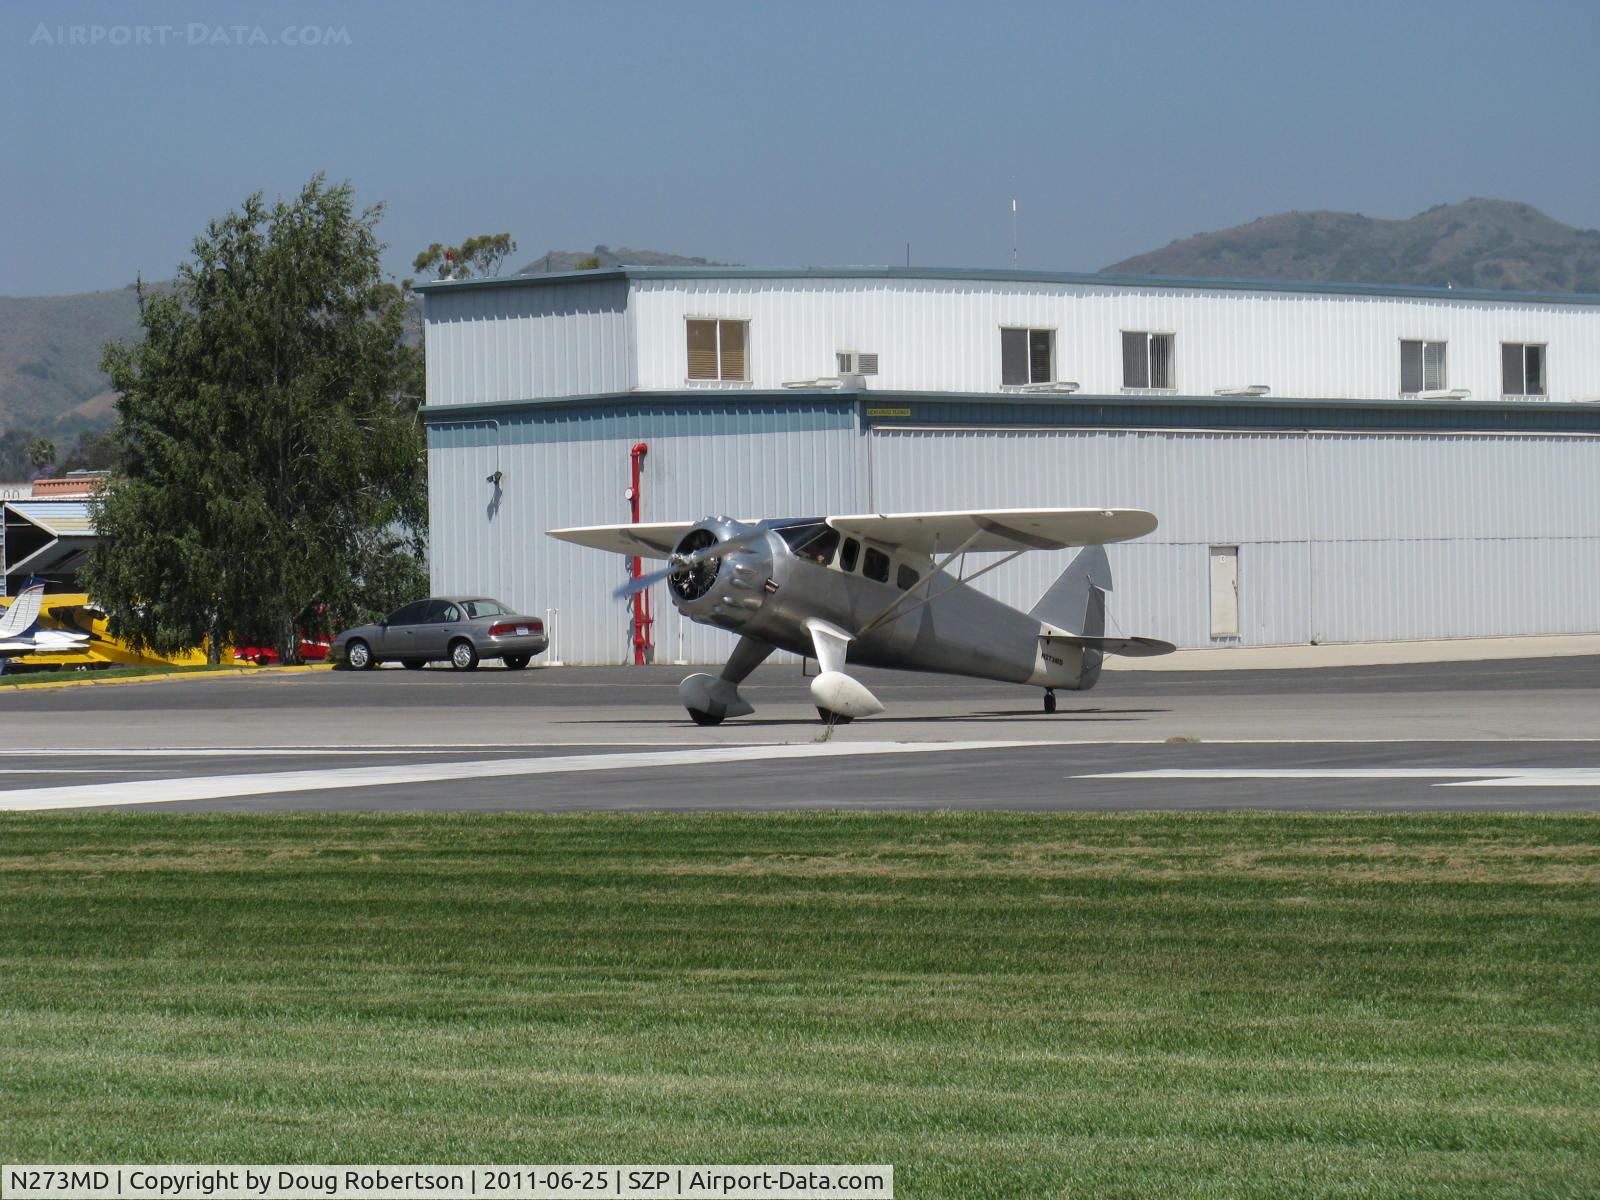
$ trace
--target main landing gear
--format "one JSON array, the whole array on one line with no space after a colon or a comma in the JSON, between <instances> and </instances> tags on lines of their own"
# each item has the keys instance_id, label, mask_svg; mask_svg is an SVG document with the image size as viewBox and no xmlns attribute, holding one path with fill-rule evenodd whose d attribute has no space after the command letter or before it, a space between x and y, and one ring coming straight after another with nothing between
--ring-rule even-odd
<instances>
[{"instance_id":1,"label":"main landing gear","mask_svg":"<svg viewBox=\"0 0 1600 1200\"><path fill-rule=\"evenodd\" d=\"M1043 711L1047 714L1054 714L1057 710L1057 700L1053 689L1046 689L1044 692L1043 705Z\"/></svg>"}]
</instances>

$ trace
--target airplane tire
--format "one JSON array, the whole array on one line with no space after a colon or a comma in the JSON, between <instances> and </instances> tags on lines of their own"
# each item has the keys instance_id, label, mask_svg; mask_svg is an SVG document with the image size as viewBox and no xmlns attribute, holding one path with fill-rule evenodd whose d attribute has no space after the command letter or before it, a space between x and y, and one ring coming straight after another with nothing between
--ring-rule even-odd
<instances>
[{"instance_id":1,"label":"airplane tire","mask_svg":"<svg viewBox=\"0 0 1600 1200\"><path fill-rule=\"evenodd\" d=\"M401 661L406 670L422 670L426 665L426 660L420 659L405 659Z\"/></svg>"},{"instance_id":2,"label":"airplane tire","mask_svg":"<svg viewBox=\"0 0 1600 1200\"><path fill-rule=\"evenodd\" d=\"M1043 705L1043 709L1046 714L1054 714L1057 710L1057 703L1055 695L1053 691L1046 691L1044 696Z\"/></svg>"},{"instance_id":3,"label":"airplane tire","mask_svg":"<svg viewBox=\"0 0 1600 1200\"><path fill-rule=\"evenodd\" d=\"M687 709L688 713L697 726L716 726L722 724L723 718L701 710Z\"/></svg>"},{"instance_id":4,"label":"airplane tire","mask_svg":"<svg viewBox=\"0 0 1600 1200\"><path fill-rule=\"evenodd\" d=\"M849 723L855 718L833 712L818 706L817 711L820 718L824 724L841 725Z\"/></svg>"}]
</instances>

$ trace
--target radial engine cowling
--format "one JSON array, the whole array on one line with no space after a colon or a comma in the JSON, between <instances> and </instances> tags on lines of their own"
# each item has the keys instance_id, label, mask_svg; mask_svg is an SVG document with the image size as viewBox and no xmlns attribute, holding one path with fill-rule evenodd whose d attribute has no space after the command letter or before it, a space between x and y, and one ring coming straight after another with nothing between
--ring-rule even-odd
<instances>
[{"instance_id":1,"label":"radial engine cowling","mask_svg":"<svg viewBox=\"0 0 1600 1200\"><path fill-rule=\"evenodd\" d=\"M763 606L773 571L768 531L758 525L745 524L721 516L701 522L683 536L674 552L674 560L683 566L668 577L668 591L676 608L691 619L735 630L748 623Z\"/></svg>"}]
</instances>

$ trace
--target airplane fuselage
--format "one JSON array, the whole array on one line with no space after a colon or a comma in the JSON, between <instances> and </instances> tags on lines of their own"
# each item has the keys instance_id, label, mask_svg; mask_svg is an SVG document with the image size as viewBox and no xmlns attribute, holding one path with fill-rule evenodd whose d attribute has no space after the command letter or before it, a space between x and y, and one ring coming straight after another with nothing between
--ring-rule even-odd
<instances>
[{"instance_id":1,"label":"airplane fuselage","mask_svg":"<svg viewBox=\"0 0 1600 1200\"><path fill-rule=\"evenodd\" d=\"M1099 671L1085 671L1084 654L1078 647L1041 643L1041 621L1006 605L943 571L933 575L933 561L865 543L848 570L837 547L824 562L792 549L777 531L771 530L726 556L707 592L688 599L676 588L668 589L674 603L685 616L806 657L814 654L810 623L820 619L852 635L846 658L852 664L955 675L1068 690L1092 685ZM866 577L868 550L888 560L888 583ZM736 534L741 527L729 521L724 529L707 523L720 536Z\"/></svg>"}]
</instances>

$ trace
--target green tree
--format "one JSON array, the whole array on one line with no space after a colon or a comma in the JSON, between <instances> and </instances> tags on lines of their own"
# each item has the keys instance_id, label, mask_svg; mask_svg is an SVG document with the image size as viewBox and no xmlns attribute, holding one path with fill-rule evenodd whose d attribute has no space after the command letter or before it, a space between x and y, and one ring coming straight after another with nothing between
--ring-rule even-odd
<instances>
[{"instance_id":1,"label":"green tree","mask_svg":"<svg viewBox=\"0 0 1600 1200\"><path fill-rule=\"evenodd\" d=\"M381 277L375 226L382 209L354 210L350 185L329 186L319 174L293 200L267 205L259 193L205 230L171 290L138 289L142 339L107 345L102 365L119 394L117 440L121 463L93 508L101 535L84 571L88 589L108 612L113 633L161 654L206 644L213 662L227 643L273 644L286 662L296 658L297 627L331 627L369 616L426 589L420 562L425 509L423 445L415 411L420 396L418 355L402 340L402 293Z\"/></svg>"},{"instance_id":2,"label":"green tree","mask_svg":"<svg viewBox=\"0 0 1600 1200\"><path fill-rule=\"evenodd\" d=\"M412 269L420 274L437 271L443 273L448 267L457 278L497 276L505 260L517 251L517 244L510 234L505 232L493 235L481 235L467 238L460 245L451 247L435 242L415 257ZM404 284L408 287L414 281L406 280Z\"/></svg>"},{"instance_id":3,"label":"green tree","mask_svg":"<svg viewBox=\"0 0 1600 1200\"><path fill-rule=\"evenodd\" d=\"M80 433L75 445L62 462L61 469L65 472L77 470L107 470L118 464L118 449L116 435L114 429L106 429L98 432L87 430Z\"/></svg>"},{"instance_id":4,"label":"green tree","mask_svg":"<svg viewBox=\"0 0 1600 1200\"><path fill-rule=\"evenodd\" d=\"M13 428L0 435L0 481L20 481L26 478L30 468L27 451L35 436L30 430Z\"/></svg>"},{"instance_id":5,"label":"green tree","mask_svg":"<svg viewBox=\"0 0 1600 1200\"><path fill-rule=\"evenodd\" d=\"M54 443L46 437L40 436L33 439L28 446L27 455L30 465L36 470L42 470L50 466L56 461L57 453Z\"/></svg>"}]
</instances>

